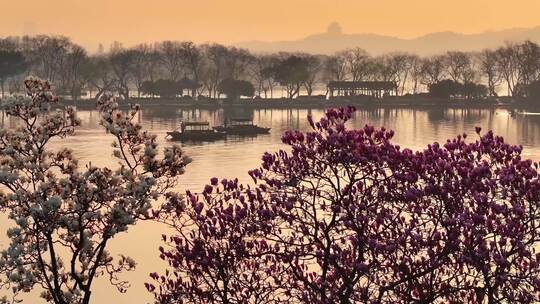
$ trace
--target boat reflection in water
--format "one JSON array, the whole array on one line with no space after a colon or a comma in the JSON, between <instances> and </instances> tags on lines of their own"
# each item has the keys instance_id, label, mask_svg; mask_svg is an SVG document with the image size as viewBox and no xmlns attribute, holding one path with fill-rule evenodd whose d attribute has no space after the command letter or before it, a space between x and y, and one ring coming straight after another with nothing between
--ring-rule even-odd
<instances>
[{"instance_id":1,"label":"boat reflection in water","mask_svg":"<svg viewBox=\"0 0 540 304\"><path fill-rule=\"evenodd\" d=\"M209 123L205 121L206 122L181 122L179 130L172 131L167 133L168 138L174 141L179 141L183 142L188 141L212 141L221 139L225 138L226 134L225 132L215 130L209 127Z\"/></svg>"},{"instance_id":2,"label":"boat reflection in water","mask_svg":"<svg viewBox=\"0 0 540 304\"><path fill-rule=\"evenodd\" d=\"M253 120L249 119L231 119L223 126L214 127L214 131L215 130L219 132L224 132L229 135L244 135L248 136L262 134L268 134L271 128L261 127L253 124Z\"/></svg>"}]
</instances>

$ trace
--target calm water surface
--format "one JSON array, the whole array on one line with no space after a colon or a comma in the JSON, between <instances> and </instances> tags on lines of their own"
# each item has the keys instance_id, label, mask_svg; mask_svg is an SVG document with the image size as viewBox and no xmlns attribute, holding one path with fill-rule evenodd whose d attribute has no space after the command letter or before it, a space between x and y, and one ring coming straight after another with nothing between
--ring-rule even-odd
<instances>
[{"instance_id":1,"label":"calm water surface","mask_svg":"<svg viewBox=\"0 0 540 304\"><path fill-rule=\"evenodd\" d=\"M271 134L254 137L230 137L225 140L210 143L182 144L183 149L193 160L182 177L178 190L183 191L187 189L199 192L212 176L230 178L237 177L243 182L249 182L247 171L259 166L261 155L266 151L275 151L283 147L280 141L281 134L288 129L309 130L306 115L311 114L316 118L323 116L323 110L278 110L274 109L260 110L185 110L170 108L143 109L137 119L145 128L158 135L159 141L164 145L171 144L165 140L165 132L176 128L181 120L208 121L212 125L220 125L227 118L252 118L257 125L272 127ZM540 160L540 116L533 113L512 115L505 109L397 109L376 108L357 111L350 125L357 127L369 124L395 130L395 142L406 148L420 149L435 141L442 142L464 132L473 135L475 126L481 126L485 131L489 129L502 136L510 143L521 144L525 147L523 155L534 160ZM123 275L133 286L124 294L116 293L104 280L98 281L93 296L93 303L150 303L152 298L143 287L143 283L148 280L148 273L162 270L164 266L159 259L157 249L160 244L160 235L168 232L160 225L144 222L114 240L111 244L111 253L124 253L136 259L139 263L136 271ZM99 125L99 114L94 111L79 111L78 115L82 123L75 136L54 145L71 147L79 158L99 166L117 166L116 160L112 157L111 136L106 134ZM16 123L1 113L1 127L14 127ZM36 295L30 295L25 302L38 303ZM0 249L7 245L3 234L0 238ZM8 224L4 219L0 224L0 230L4 231Z\"/></svg>"}]
</instances>

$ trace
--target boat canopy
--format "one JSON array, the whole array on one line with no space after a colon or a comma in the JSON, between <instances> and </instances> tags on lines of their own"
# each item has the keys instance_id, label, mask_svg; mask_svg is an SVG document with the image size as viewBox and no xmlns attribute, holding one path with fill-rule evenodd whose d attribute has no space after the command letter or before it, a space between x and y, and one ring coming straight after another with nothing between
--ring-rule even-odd
<instances>
[{"instance_id":1,"label":"boat canopy","mask_svg":"<svg viewBox=\"0 0 540 304\"><path fill-rule=\"evenodd\" d=\"M253 124L253 120L248 118L234 118L236 119L231 119L229 120L231 124Z\"/></svg>"},{"instance_id":2,"label":"boat canopy","mask_svg":"<svg viewBox=\"0 0 540 304\"><path fill-rule=\"evenodd\" d=\"M203 121L205 122L183 122L181 123L185 126L204 126L209 125L209 122Z\"/></svg>"},{"instance_id":3,"label":"boat canopy","mask_svg":"<svg viewBox=\"0 0 540 304\"><path fill-rule=\"evenodd\" d=\"M180 128L182 131L182 132L187 129L192 130L205 130L209 129L209 122L203 121L205 122L181 122L180 124Z\"/></svg>"}]
</instances>

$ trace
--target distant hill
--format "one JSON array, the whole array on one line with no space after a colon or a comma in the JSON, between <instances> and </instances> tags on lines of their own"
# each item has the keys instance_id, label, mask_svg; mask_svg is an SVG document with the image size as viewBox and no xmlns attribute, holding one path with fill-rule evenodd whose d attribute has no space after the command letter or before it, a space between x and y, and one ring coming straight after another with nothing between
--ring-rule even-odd
<instances>
[{"instance_id":1,"label":"distant hill","mask_svg":"<svg viewBox=\"0 0 540 304\"><path fill-rule=\"evenodd\" d=\"M428 34L414 39L403 39L395 37L373 34L345 34L334 28L325 33L311 35L303 39L291 41L277 41L273 42L249 41L239 43L235 45L260 53L286 51L292 52L297 51L322 54L330 54L349 47L360 47L375 55L396 51L402 51L425 55L429 55L444 52L451 50L474 51L481 50L485 48L494 48L502 45L507 41L522 41L528 39L540 43L540 26L533 28L519 28L473 34L463 34L451 32L441 32Z\"/></svg>"}]
</instances>

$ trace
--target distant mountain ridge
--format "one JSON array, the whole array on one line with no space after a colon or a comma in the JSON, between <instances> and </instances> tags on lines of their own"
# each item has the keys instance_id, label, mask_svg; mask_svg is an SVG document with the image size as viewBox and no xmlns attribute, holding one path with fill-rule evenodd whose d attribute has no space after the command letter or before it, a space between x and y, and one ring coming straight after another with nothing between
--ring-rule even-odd
<instances>
[{"instance_id":1,"label":"distant mountain ridge","mask_svg":"<svg viewBox=\"0 0 540 304\"><path fill-rule=\"evenodd\" d=\"M508 41L520 41L529 40L540 43L540 26L532 28L518 28L472 34L463 34L452 32L437 32L410 39L406 39L389 36L373 34L345 34L334 30L323 33L311 35L299 40L267 42L261 41L249 41L237 43L236 46L243 47L255 52L262 53L283 51L292 52L298 51L321 54L331 54L337 51L352 47L360 47L374 55L398 51L414 53L421 55L428 55L445 52L450 50L477 51L487 48L494 48L502 45Z\"/></svg>"}]
</instances>

